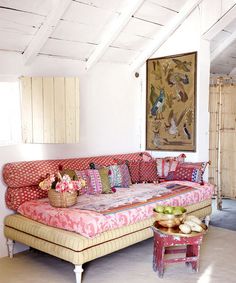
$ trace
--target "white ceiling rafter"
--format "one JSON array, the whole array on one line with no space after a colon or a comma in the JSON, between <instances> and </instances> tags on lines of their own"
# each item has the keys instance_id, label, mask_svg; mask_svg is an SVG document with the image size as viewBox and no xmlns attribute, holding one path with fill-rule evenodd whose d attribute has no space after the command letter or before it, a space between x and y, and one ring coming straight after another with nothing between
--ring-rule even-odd
<instances>
[{"instance_id":1,"label":"white ceiling rafter","mask_svg":"<svg viewBox=\"0 0 236 283\"><path fill-rule=\"evenodd\" d=\"M234 32L220 44L217 46L211 54L210 56L211 58L211 62L215 60L220 54L236 40L236 31Z\"/></svg>"},{"instance_id":2,"label":"white ceiling rafter","mask_svg":"<svg viewBox=\"0 0 236 283\"><path fill-rule=\"evenodd\" d=\"M236 4L234 4L228 11L224 13L221 18L214 23L202 36L202 38L210 41L211 40L228 25L236 18Z\"/></svg>"},{"instance_id":3,"label":"white ceiling rafter","mask_svg":"<svg viewBox=\"0 0 236 283\"><path fill-rule=\"evenodd\" d=\"M24 62L26 64L30 64L33 60L38 54L45 43L55 28L58 22L61 18L71 3L71 0L52 0L52 6L51 11L46 18L45 22L42 25L26 49L23 54Z\"/></svg>"},{"instance_id":4,"label":"white ceiling rafter","mask_svg":"<svg viewBox=\"0 0 236 283\"><path fill-rule=\"evenodd\" d=\"M126 25L128 23L132 16L138 9L144 1L145 0L132 0L134 1L127 0L126 3L120 13L120 15L115 18L107 27L103 33L101 41L94 51L88 59L86 66L87 70L91 68L92 66L98 62L98 61L103 55L109 46L118 36L122 30Z\"/></svg>"},{"instance_id":5,"label":"white ceiling rafter","mask_svg":"<svg viewBox=\"0 0 236 283\"><path fill-rule=\"evenodd\" d=\"M166 25L162 27L161 31L156 34L152 43L148 45L145 51L141 53L141 55L135 59L135 60L130 66L131 71L134 72L140 68L146 61L149 58L165 43L168 39L178 28L192 12L203 0L188 0L184 5L177 15Z\"/></svg>"}]
</instances>

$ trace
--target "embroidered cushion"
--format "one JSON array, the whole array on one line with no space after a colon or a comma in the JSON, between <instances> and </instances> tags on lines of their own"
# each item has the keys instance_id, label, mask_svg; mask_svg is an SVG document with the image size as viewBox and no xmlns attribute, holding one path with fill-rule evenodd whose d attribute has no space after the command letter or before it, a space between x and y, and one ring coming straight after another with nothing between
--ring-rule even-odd
<instances>
[{"instance_id":1,"label":"embroidered cushion","mask_svg":"<svg viewBox=\"0 0 236 283\"><path fill-rule=\"evenodd\" d=\"M193 168L200 169L203 173L203 175L207 166L208 162L184 162L179 165L179 166L187 168Z\"/></svg>"},{"instance_id":2,"label":"embroidered cushion","mask_svg":"<svg viewBox=\"0 0 236 283\"><path fill-rule=\"evenodd\" d=\"M128 167L125 160L120 161L116 160L114 160L114 163L116 164L106 167L104 167L94 163L90 163L90 168L96 169L107 168L108 168L108 177L110 182L110 186L113 187L122 187L126 188L130 186L131 182L131 179Z\"/></svg>"},{"instance_id":3,"label":"embroidered cushion","mask_svg":"<svg viewBox=\"0 0 236 283\"><path fill-rule=\"evenodd\" d=\"M86 170L86 172L90 179L90 184L93 190L93 193L91 194L101 194L102 192L102 184L100 175L98 170L95 170L90 169Z\"/></svg>"},{"instance_id":4,"label":"embroidered cushion","mask_svg":"<svg viewBox=\"0 0 236 283\"><path fill-rule=\"evenodd\" d=\"M77 176L80 177L86 181L86 186L80 190L80 194L98 194L102 193L102 184L100 176L98 170L86 169L88 170L76 171Z\"/></svg>"},{"instance_id":5,"label":"embroidered cushion","mask_svg":"<svg viewBox=\"0 0 236 283\"><path fill-rule=\"evenodd\" d=\"M157 174L156 162L155 160L151 160L149 161L141 161L140 164L140 182L157 182L159 178Z\"/></svg>"},{"instance_id":6,"label":"embroidered cushion","mask_svg":"<svg viewBox=\"0 0 236 283\"><path fill-rule=\"evenodd\" d=\"M157 173L160 178L164 178L167 177L168 173L171 171L175 171L177 167L178 164L184 162L186 156L184 155L186 154L180 154L180 155L176 157L172 157L156 158Z\"/></svg>"},{"instance_id":7,"label":"embroidered cushion","mask_svg":"<svg viewBox=\"0 0 236 283\"><path fill-rule=\"evenodd\" d=\"M121 174L122 178L122 182L121 187L127 188L132 184L131 182L131 178L128 167L126 164L120 164L119 166L118 164Z\"/></svg>"},{"instance_id":8,"label":"embroidered cushion","mask_svg":"<svg viewBox=\"0 0 236 283\"><path fill-rule=\"evenodd\" d=\"M120 166L120 169L122 173L123 183L123 187L128 187L133 183L138 183L140 178L139 173L139 164L140 160L135 161L131 161L122 159L116 159L118 158L114 159L114 162ZM134 165L134 168L132 168L132 165ZM137 164L137 168L136 166ZM133 173L133 177L132 175Z\"/></svg>"},{"instance_id":9,"label":"embroidered cushion","mask_svg":"<svg viewBox=\"0 0 236 283\"><path fill-rule=\"evenodd\" d=\"M200 184L202 184L202 173L201 169L196 168L178 167L174 172L174 180L182 180L196 182Z\"/></svg>"},{"instance_id":10,"label":"embroidered cushion","mask_svg":"<svg viewBox=\"0 0 236 283\"><path fill-rule=\"evenodd\" d=\"M109 176L109 169L105 167L103 168L98 169L99 174L101 179L102 187L102 193L109 194L107 193L112 193L111 186L110 184L108 174Z\"/></svg>"},{"instance_id":11,"label":"embroidered cushion","mask_svg":"<svg viewBox=\"0 0 236 283\"><path fill-rule=\"evenodd\" d=\"M167 176L166 180L184 180L189 181L196 182L200 184L203 184L203 175L205 170L208 163L206 162L199 162L195 163L189 162L184 163L178 164L178 165L175 171L169 172L168 176Z\"/></svg>"},{"instance_id":12,"label":"embroidered cushion","mask_svg":"<svg viewBox=\"0 0 236 283\"><path fill-rule=\"evenodd\" d=\"M111 187L122 187L122 176L121 171L119 167L119 165L112 165L108 167L110 171L109 178L110 183Z\"/></svg>"}]
</instances>

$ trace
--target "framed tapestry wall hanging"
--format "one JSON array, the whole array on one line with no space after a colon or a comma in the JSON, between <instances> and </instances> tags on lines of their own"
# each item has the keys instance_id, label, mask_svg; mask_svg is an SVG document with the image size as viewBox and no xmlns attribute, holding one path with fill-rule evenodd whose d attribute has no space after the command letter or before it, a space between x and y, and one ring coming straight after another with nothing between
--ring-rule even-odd
<instances>
[{"instance_id":1,"label":"framed tapestry wall hanging","mask_svg":"<svg viewBox=\"0 0 236 283\"><path fill-rule=\"evenodd\" d=\"M196 94L197 52L191 52L193 53L188 53L159 58L149 59L146 64L147 68L146 103L146 150L152 150L175 151L196 151Z\"/></svg>"}]
</instances>

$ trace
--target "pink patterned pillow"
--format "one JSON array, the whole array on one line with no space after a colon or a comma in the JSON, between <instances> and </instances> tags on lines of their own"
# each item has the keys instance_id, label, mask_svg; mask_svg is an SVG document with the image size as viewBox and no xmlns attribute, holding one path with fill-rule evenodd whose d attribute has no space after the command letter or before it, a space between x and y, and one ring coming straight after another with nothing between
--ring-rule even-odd
<instances>
[{"instance_id":1,"label":"pink patterned pillow","mask_svg":"<svg viewBox=\"0 0 236 283\"><path fill-rule=\"evenodd\" d=\"M175 157L174 157L156 158L157 173L160 178L164 178L167 177L168 173L171 171L175 171L177 167L178 164L184 162L186 156L184 155L186 154L180 154L179 156Z\"/></svg>"},{"instance_id":2,"label":"pink patterned pillow","mask_svg":"<svg viewBox=\"0 0 236 283\"><path fill-rule=\"evenodd\" d=\"M86 186L80 190L80 194L98 194L102 193L102 184L99 172L98 170L86 169L88 170L76 171L77 176L83 178L86 182Z\"/></svg>"},{"instance_id":3,"label":"pink patterned pillow","mask_svg":"<svg viewBox=\"0 0 236 283\"><path fill-rule=\"evenodd\" d=\"M157 182L159 178L157 174L156 160L151 160L149 161L141 161L140 164L140 182Z\"/></svg>"},{"instance_id":4,"label":"pink patterned pillow","mask_svg":"<svg viewBox=\"0 0 236 283\"><path fill-rule=\"evenodd\" d=\"M102 192L102 184L100 175L98 170L97 170L90 169L86 170L86 172L90 179L90 184L93 189L94 194L101 194Z\"/></svg>"},{"instance_id":5,"label":"pink patterned pillow","mask_svg":"<svg viewBox=\"0 0 236 283\"><path fill-rule=\"evenodd\" d=\"M120 185L124 188L128 188L132 183L131 182L131 178L128 167L126 164L120 164L119 167L121 174L122 180L122 184Z\"/></svg>"}]
</instances>

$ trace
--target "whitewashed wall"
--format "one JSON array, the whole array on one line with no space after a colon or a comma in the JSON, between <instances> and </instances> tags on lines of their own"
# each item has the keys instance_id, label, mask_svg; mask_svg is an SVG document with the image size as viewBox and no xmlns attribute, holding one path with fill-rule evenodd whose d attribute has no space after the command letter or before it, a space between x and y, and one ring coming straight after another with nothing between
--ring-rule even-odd
<instances>
[{"instance_id":1,"label":"whitewashed wall","mask_svg":"<svg viewBox=\"0 0 236 283\"><path fill-rule=\"evenodd\" d=\"M139 127L140 122L138 118L140 105L140 81L129 73L127 66L107 64L99 64L87 74L80 74L80 142L77 144L25 145L5 146L0 148L0 171L5 163L14 161L43 159L64 158L82 156L91 156L114 153L133 152L138 151L140 146ZM1 176L0 185L1 190L0 197L0 201L1 219L13 212L6 208L4 199L6 188ZM62 62L61 67L61 71L56 68L56 75L68 76L79 75L75 66L74 71L67 72L68 65ZM3 221L0 219L0 257L5 256L7 252L5 244L5 239L3 235ZM37 72L32 72L32 75L55 75L47 71L47 65L39 69L34 66ZM14 74L14 67L3 77L10 79L11 75L10 71ZM18 244L15 251L19 251L22 247ZM26 71L24 75L30 75ZM0 71L3 75L3 70Z\"/></svg>"}]
</instances>

